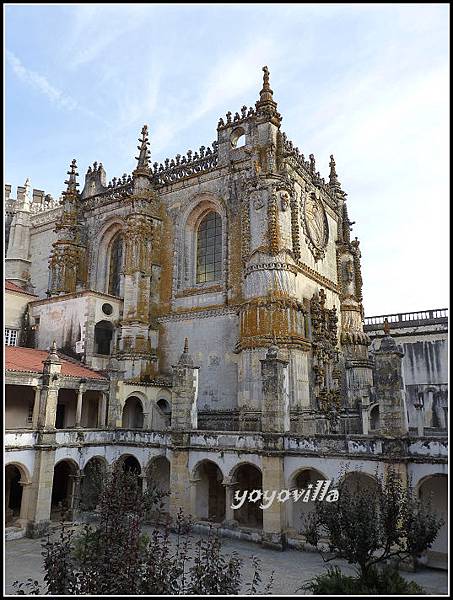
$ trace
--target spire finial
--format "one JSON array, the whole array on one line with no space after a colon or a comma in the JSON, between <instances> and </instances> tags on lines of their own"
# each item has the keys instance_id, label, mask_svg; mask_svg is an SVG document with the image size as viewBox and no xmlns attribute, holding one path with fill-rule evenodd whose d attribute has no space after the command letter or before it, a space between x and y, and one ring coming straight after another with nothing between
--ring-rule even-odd
<instances>
[{"instance_id":1,"label":"spire finial","mask_svg":"<svg viewBox=\"0 0 453 600\"><path fill-rule=\"evenodd\" d=\"M329 183L330 187L336 188L340 189L341 187L340 182L339 182L336 170L336 164L333 155L330 155L330 160L329 167L330 165Z\"/></svg>"},{"instance_id":2,"label":"spire finial","mask_svg":"<svg viewBox=\"0 0 453 600\"><path fill-rule=\"evenodd\" d=\"M263 73L263 86L260 92L260 102L269 102L269 101L273 102L273 92L270 87L269 78L270 73L268 67L264 66L262 69Z\"/></svg>"},{"instance_id":3,"label":"spire finial","mask_svg":"<svg viewBox=\"0 0 453 600\"><path fill-rule=\"evenodd\" d=\"M149 166L150 156L149 146L148 131L148 127L145 123L141 131L141 138L139 138L140 145L136 147L139 151L139 156L135 158L138 161L137 168L138 169L149 171L150 170Z\"/></svg>"},{"instance_id":4,"label":"spire finial","mask_svg":"<svg viewBox=\"0 0 453 600\"><path fill-rule=\"evenodd\" d=\"M383 327L384 333L387 337L390 333L390 326L389 322L387 318L386 319L385 317Z\"/></svg>"},{"instance_id":5,"label":"spire finial","mask_svg":"<svg viewBox=\"0 0 453 600\"><path fill-rule=\"evenodd\" d=\"M49 361L56 362L60 360L57 351L57 347L56 340L54 339L50 348L49 353L46 360Z\"/></svg>"},{"instance_id":6,"label":"spire finial","mask_svg":"<svg viewBox=\"0 0 453 600\"><path fill-rule=\"evenodd\" d=\"M178 362L179 365L190 367L193 367L193 360L189 353L189 349L188 338L186 337L184 341L184 348L183 353L182 353Z\"/></svg>"},{"instance_id":7,"label":"spire finial","mask_svg":"<svg viewBox=\"0 0 453 600\"><path fill-rule=\"evenodd\" d=\"M80 184L76 181L76 177L79 175L77 171L76 159L72 159L69 169L67 173L69 175L69 179L64 182L67 186L66 192L63 192L64 195L77 194L77 188Z\"/></svg>"},{"instance_id":8,"label":"spire finial","mask_svg":"<svg viewBox=\"0 0 453 600\"><path fill-rule=\"evenodd\" d=\"M24 186L25 189L24 194L24 199L25 201L30 203L32 202L31 187L30 179L31 178L27 177Z\"/></svg>"},{"instance_id":9,"label":"spire finial","mask_svg":"<svg viewBox=\"0 0 453 600\"><path fill-rule=\"evenodd\" d=\"M258 102L256 102L256 113L258 117L264 117L274 123L275 125L280 126L281 120L281 116L277 111L277 104L273 98L273 92L270 86L270 81L269 77L270 73L268 67L265 65L262 69L263 73L263 86L260 92L260 98Z\"/></svg>"}]
</instances>

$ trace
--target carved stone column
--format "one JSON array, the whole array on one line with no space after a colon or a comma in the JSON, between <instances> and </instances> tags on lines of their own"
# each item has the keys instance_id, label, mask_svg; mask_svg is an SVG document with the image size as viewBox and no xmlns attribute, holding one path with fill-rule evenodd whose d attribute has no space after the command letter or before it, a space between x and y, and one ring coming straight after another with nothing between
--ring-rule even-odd
<instances>
[{"instance_id":1,"label":"carved stone column","mask_svg":"<svg viewBox=\"0 0 453 600\"><path fill-rule=\"evenodd\" d=\"M369 431L369 411L370 405L369 398L365 396L362 400L361 404L362 422L362 432L364 435L368 435Z\"/></svg>"},{"instance_id":2,"label":"carved stone column","mask_svg":"<svg viewBox=\"0 0 453 600\"><path fill-rule=\"evenodd\" d=\"M286 508L285 503L274 501L270 507L263 511L263 546L284 551L286 544ZM263 490L280 492L279 491L285 488L284 477L283 456L262 456Z\"/></svg>"},{"instance_id":3,"label":"carved stone column","mask_svg":"<svg viewBox=\"0 0 453 600\"><path fill-rule=\"evenodd\" d=\"M61 362L56 351L56 343L54 342L47 358L44 362L43 373L43 382L41 390L40 399L39 412L37 422L37 429L55 429L56 412L60 382Z\"/></svg>"},{"instance_id":4,"label":"carved stone column","mask_svg":"<svg viewBox=\"0 0 453 600\"><path fill-rule=\"evenodd\" d=\"M27 537L41 537L48 529L50 522L51 501L54 471L55 461L56 439L56 432L40 431L34 448L35 452L34 466L31 485L29 489L29 497L27 517Z\"/></svg>"},{"instance_id":5,"label":"carved stone column","mask_svg":"<svg viewBox=\"0 0 453 600\"><path fill-rule=\"evenodd\" d=\"M402 364L402 359L404 354L389 333L388 323L385 329L386 335L381 341L380 348L375 353L375 362L376 366L375 377L375 386L376 394L382 413L382 418L381 420L383 432L389 435L402 435L408 433L408 426Z\"/></svg>"},{"instance_id":6,"label":"carved stone column","mask_svg":"<svg viewBox=\"0 0 453 600\"><path fill-rule=\"evenodd\" d=\"M76 416L75 423L75 427L80 429L81 425L82 408L83 402L83 395L85 391L85 380L81 380L79 388L77 394Z\"/></svg>"},{"instance_id":7,"label":"carved stone column","mask_svg":"<svg viewBox=\"0 0 453 600\"><path fill-rule=\"evenodd\" d=\"M271 346L268 350L265 360L261 360L262 383L263 395L262 418L262 429L265 432L282 433L288 432L290 428L289 398L287 366L290 362L278 358L278 346Z\"/></svg>"},{"instance_id":8,"label":"carved stone column","mask_svg":"<svg viewBox=\"0 0 453 600\"><path fill-rule=\"evenodd\" d=\"M237 483L229 478L225 478L223 485L225 489L225 518L223 522L223 525L230 528L234 528L238 526L238 523L235 518L235 511L232 507L234 500L234 494Z\"/></svg>"},{"instance_id":9,"label":"carved stone column","mask_svg":"<svg viewBox=\"0 0 453 600\"><path fill-rule=\"evenodd\" d=\"M188 341L186 337L183 353L180 358L177 365L173 366L172 410L171 417L171 428L174 430L188 430L197 428L197 407L198 385L198 369L200 368L193 365L193 360L189 353L188 346Z\"/></svg>"},{"instance_id":10,"label":"carved stone column","mask_svg":"<svg viewBox=\"0 0 453 600\"><path fill-rule=\"evenodd\" d=\"M417 403L414 403L414 408L416 409L417 417L417 434L420 438L424 436L424 404L421 398L419 398Z\"/></svg>"},{"instance_id":11,"label":"carved stone column","mask_svg":"<svg viewBox=\"0 0 453 600\"><path fill-rule=\"evenodd\" d=\"M106 424L107 399L105 392L100 392L100 396L98 402L98 418L97 427L101 429L105 428Z\"/></svg>"},{"instance_id":12,"label":"carved stone column","mask_svg":"<svg viewBox=\"0 0 453 600\"><path fill-rule=\"evenodd\" d=\"M42 387L38 385L34 387L35 393L33 408L32 423L32 429L37 429L38 425L39 414L40 404L40 399L42 391Z\"/></svg>"},{"instance_id":13,"label":"carved stone column","mask_svg":"<svg viewBox=\"0 0 453 600\"><path fill-rule=\"evenodd\" d=\"M189 481L190 475L188 467L189 457L189 451L184 448L187 444L189 440L187 434L172 434L173 446L170 473L170 488L171 492L169 502L171 518L175 519L178 513L181 508L187 517L191 512L191 498Z\"/></svg>"}]
</instances>

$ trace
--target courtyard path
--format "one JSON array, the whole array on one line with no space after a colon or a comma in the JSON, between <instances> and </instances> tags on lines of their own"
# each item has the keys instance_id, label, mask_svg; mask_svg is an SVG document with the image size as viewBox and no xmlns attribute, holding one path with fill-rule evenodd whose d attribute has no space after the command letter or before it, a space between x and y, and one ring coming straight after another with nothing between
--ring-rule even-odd
<instances>
[{"instance_id":1,"label":"courtyard path","mask_svg":"<svg viewBox=\"0 0 453 600\"><path fill-rule=\"evenodd\" d=\"M240 557L244 559L243 573L245 582L249 582L252 575L252 566L250 558L253 554L261 560L263 578L266 583L271 571L275 571L272 593L276 595L284 595L303 594L303 591L296 592L303 582L324 571L325 567L322 559L317 553L305 552L290 549L283 552L262 548L260 545L245 541L223 538L222 546L225 553L237 552ZM42 560L40 539L23 538L16 540L12 540L5 543L5 594L9 595L14 594L13 581L17 579L24 581L29 577L43 582L43 576L41 570ZM447 594L447 571L424 568L416 573L401 573L406 579L412 580L423 586L428 594ZM335 561L344 571L352 573L351 567L342 561ZM194 540L198 539L197 534L193 534ZM145 527L145 531L150 529Z\"/></svg>"}]
</instances>

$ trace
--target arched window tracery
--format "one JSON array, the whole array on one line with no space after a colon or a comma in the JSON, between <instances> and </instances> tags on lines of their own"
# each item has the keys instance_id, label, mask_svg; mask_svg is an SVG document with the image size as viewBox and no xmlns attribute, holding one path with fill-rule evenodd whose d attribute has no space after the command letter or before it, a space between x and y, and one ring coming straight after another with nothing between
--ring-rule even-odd
<instances>
[{"instance_id":1,"label":"arched window tracery","mask_svg":"<svg viewBox=\"0 0 453 600\"><path fill-rule=\"evenodd\" d=\"M118 234L114 239L111 246L109 261L109 278L108 293L115 296L119 296L121 287L121 276L123 267L124 253L124 239L122 234Z\"/></svg>"},{"instance_id":2,"label":"arched window tracery","mask_svg":"<svg viewBox=\"0 0 453 600\"><path fill-rule=\"evenodd\" d=\"M219 280L222 274L222 219L218 213L211 211L201 220L197 232L197 251L196 274L196 283L204 283Z\"/></svg>"}]
</instances>

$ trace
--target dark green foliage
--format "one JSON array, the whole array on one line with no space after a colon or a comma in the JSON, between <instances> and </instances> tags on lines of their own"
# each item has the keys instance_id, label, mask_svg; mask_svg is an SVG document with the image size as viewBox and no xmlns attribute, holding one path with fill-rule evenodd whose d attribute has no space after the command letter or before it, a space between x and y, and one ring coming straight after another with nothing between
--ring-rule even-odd
<instances>
[{"instance_id":1,"label":"dark green foliage","mask_svg":"<svg viewBox=\"0 0 453 600\"><path fill-rule=\"evenodd\" d=\"M339 498L337 502L316 502L315 511L306 517L304 533L308 542L318 548L325 561L341 558L356 566L359 578L352 580L346 577L339 579L341 574L340 570L330 570L327 574L313 580L313 586L334 586L337 580L340 589L348 589L350 583L356 590L358 581L366 587L376 588L381 585L375 566L386 563L390 560L415 559L431 546L443 521L433 514L429 504L422 505L410 486L405 486L394 470L390 468L385 478L376 476L377 485L375 489L361 488L353 489L339 485ZM404 589L404 580L396 573L390 577L391 572L387 570L388 581L400 588ZM323 546L323 538L328 540L328 553ZM396 593L396 590L389 588L389 593ZM339 591L335 593L349 593Z\"/></svg>"},{"instance_id":2,"label":"dark green foliage","mask_svg":"<svg viewBox=\"0 0 453 600\"><path fill-rule=\"evenodd\" d=\"M410 582L406 580L394 569L386 567L380 571L375 568L371 569L366 580L360 577L356 577L344 575L338 567L329 567L326 573L317 576L304 585L303 589L308 591L315 595L414 595L425 594L424 589L414 582Z\"/></svg>"},{"instance_id":3,"label":"dark green foliage","mask_svg":"<svg viewBox=\"0 0 453 600\"><path fill-rule=\"evenodd\" d=\"M172 525L173 537L167 519L161 519L163 526L156 525L150 535L142 533L142 526L149 513L161 514L163 494L151 486L143 494L136 474L116 468L110 477L106 478L99 498L98 509L99 521L94 525L85 525L79 534L62 523L59 539L52 541L48 538L43 547L46 593L52 595L121 595L240 594L242 585L241 578L242 560L235 554L226 557L221 550L221 540L211 530L206 538L202 538L193 545L191 535L192 523L180 512ZM259 594L261 585L260 565L255 559L253 580L248 593ZM27 593L40 594L38 583L31 581L25 584L16 582L15 587L21 595L24 588L29 588ZM269 591L272 577L264 590Z\"/></svg>"}]
</instances>

